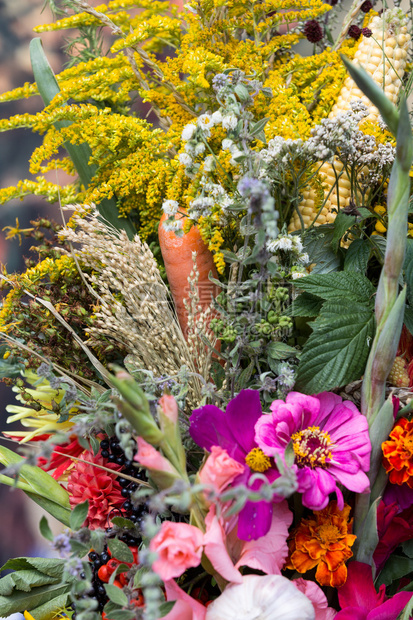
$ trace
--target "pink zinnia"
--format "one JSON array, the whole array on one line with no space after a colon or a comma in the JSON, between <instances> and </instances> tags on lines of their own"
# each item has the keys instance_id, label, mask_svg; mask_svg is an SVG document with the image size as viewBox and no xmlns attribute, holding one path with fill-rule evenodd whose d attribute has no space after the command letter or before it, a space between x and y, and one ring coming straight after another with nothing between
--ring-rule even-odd
<instances>
[{"instance_id":1,"label":"pink zinnia","mask_svg":"<svg viewBox=\"0 0 413 620\"><path fill-rule=\"evenodd\" d=\"M264 414L258 420L255 426L255 441L267 456L272 457L278 455L284 460L286 450L291 441L294 457L294 463L297 475L298 489L303 495L302 500L304 505L313 510L321 510L327 506L330 494L335 491L340 511L344 505L343 497L337 483L352 491L359 493L367 492L369 488L369 481L365 472L369 471L371 446L366 418L360 413L352 402L343 400L336 394L325 392L315 396L309 396L295 392L290 392L285 401L277 400L271 404L271 415Z\"/></svg>"}]
</instances>

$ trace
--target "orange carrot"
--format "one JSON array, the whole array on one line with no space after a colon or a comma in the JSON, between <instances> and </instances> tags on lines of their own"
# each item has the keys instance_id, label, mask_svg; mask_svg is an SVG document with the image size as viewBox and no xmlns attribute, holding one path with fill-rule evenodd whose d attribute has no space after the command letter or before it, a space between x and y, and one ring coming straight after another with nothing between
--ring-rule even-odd
<instances>
[{"instance_id":1,"label":"orange carrot","mask_svg":"<svg viewBox=\"0 0 413 620\"><path fill-rule=\"evenodd\" d=\"M175 231L166 231L162 223L168 218L164 213L160 221L158 232L160 247L164 261L166 272L178 319L184 335L186 336L187 332L188 315L184 305L184 299L188 299L189 293L188 277L194 266L192 255L193 251L197 253L196 262L199 273L198 286L199 303L204 311L210 305L212 296L219 294L216 286L208 278L210 271L216 279L218 276L212 254L202 239L198 229L195 225L181 237L176 236ZM184 216L182 222L183 226L186 220ZM177 214L177 218L182 217Z\"/></svg>"}]
</instances>

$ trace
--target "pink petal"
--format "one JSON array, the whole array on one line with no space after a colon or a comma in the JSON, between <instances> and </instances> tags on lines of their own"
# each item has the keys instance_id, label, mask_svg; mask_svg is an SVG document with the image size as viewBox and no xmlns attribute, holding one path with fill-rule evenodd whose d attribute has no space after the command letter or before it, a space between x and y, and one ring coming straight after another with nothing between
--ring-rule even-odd
<instances>
[{"instance_id":1,"label":"pink petal","mask_svg":"<svg viewBox=\"0 0 413 620\"><path fill-rule=\"evenodd\" d=\"M260 570L268 574L279 574L285 562L288 552L288 548L286 541L288 534L288 529L292 522L292 514L288 507L286 500L274 506L271 526L267 534L256 540L244 542L242 546L241 554L236 564L236 567L247 566L253 569Z\"/></svg>"},{"instance_id":2,"label":"pink petal","mask_svg":"<svg viewBox=\"0 0 413 620\"><path fill-rule=\"evenodd\" d=\"M412 593L410 592L401 592L396 594L391 598L369 613L366 620L393 620L398 617L398 616L410 600Z\"/></svg>"},{"instance_id":3,"label":"pink petal","mask_svg":"<svg viewBox=\"0 0 413 620\"><path fill-rule=\"evenodd\" d=\"M163 620L205 620L206 614L206 608L201 604L187 594L178 586L174 580L169 580L164 583L168 601L177 601L171 611L165 616Z\"/></svg>"},{"instance_id":4,"label":"pink petal","mask_svg":"<svg viewBox=\"0 0 413 620\"><path fill-rule=\"evenodd\" d=\"M207 557L216 571L226 580L233 583L242 583L242 576L239 571L235 568L233 563L228 553L225 541L225 533L215 513L215 506L211 506L210 510L205 521L207 529L204 538L204 552Z\"/></svg>"}]
</instances>

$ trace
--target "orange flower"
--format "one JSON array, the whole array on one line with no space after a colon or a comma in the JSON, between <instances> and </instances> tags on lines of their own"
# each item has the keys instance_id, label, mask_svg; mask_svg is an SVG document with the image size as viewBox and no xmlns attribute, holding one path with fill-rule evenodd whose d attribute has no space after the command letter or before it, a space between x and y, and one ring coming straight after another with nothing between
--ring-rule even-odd
<instances>
[{"instance_id":1,"label":"orange flower","mask_svg":"<svg viewBox=\"0 0 413 620\"><path fill-rule=\"evenodd\" d=\"M338 510L336 501L332 501L324 510L314 512L314 516L303 520L299 526L294 532L289 544L290 551L288 563L286 567L304 573L316 567L316 579L320 585L325 586L341 587L347 580L347 568L345 563L353 554L350 548L354 543L356 536L351 534L352 521L348 521L350 507L346 503L342 511Z\"/></svg>"},{"instance_id":2,"label":"orange flower","mask_svg":"<svg viewBox=\"0 0 413 620\"><path fill-rule=\"evenodd\" d=\"M382 443L383 457L383 465L389 475L389 482L400 485L406 482L410 488L413 488L413 421L410 421L405 418L400 418L395 425L390 434L390 439Z\"/></svg>"}]
</instances>

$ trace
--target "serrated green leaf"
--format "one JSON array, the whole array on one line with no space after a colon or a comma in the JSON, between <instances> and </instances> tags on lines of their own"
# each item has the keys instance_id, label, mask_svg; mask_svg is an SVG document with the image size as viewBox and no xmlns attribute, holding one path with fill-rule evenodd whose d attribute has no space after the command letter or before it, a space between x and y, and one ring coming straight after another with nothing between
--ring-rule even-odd
<instances>
[{"instance_id":1,"label":"serrated green leaf","mask_svg":"<svg viewBox=\"0 0 413 620\"><path fill-rule=\"evenodd\" d=\"M249 380L250 380L255 367L255 364L253 360L240 374L237 380L237 385L239 390L243 389L247 384Z\"/></svg>"},{"instance_id":2,"label":"serrated green leaf","mask_svg":"<svg viewBox=\"0 0 413 620\"><path fill-rule=\"evenodd\" d=\"M45 585L59 583L60 578L51 577L38 571L31 569L26 570L22 570L11 573L0 579L0 595L5 596L10 596L14 589L25 592L29 592L33 588Z\"/></svg>"},{"instance_id":3,"label":"serrated green leaf","mask_svg":"<svg viewBox=\"0 0 413 620\"><path fill-rule=\"evenodd\" d=\"M129 563L133 563L134 560L133 555L129 547L123 542L116 538L108 540L108 548L111 553L113 558L115 558L120 561Z\"/></svg>"},{"instance_id":4,"label":"serrated green leaf","mask_svg":"<svg viewBox=\"0 0 413 620\"><path fill-rule=\"evenodd\" d=\"M126 607L128 604L128 600L126 595L121 589L114 585L108 584L104 584L107 596L108 596L111 602L122 607Z\"/></svg>"},{"instance_id":5,"label":"serrated green leaf","mask_svg":"<svg viewBox=\"0 0 413 620\"><path fill-rule=\"evenodd\" d=\"M353 226L356 220L356 216L351 216L339 211L334 222L334 230L332 242L335 249L338 249L338 246L341 239L348 229L349 229Z\"/></svg>"},{"instance_id":6,"label":"serrated green leaf","mask_svg":"<svg viewBox=\"0 0 413 620\"><path fill-rule=\"evenodd\" d=\"M303 292L294 300L287 310L286 314L289 316L300 317L308 317L310 318L318 316L321 310L324 300L307 292Z\"/></svg>"},{"instance_id":7,"label":"serrated green leaf","mask_svg":"<svg viewBox=\"0 0 413 620\"><path fill-rule=\"evenodd\" d=\"M295 389L308 394L313 394L347 384L360 378L364 370L375 329L375 322L373 310L366 304L358 303L344 298L337 301L329 301L325 303L319 316L312 324L313 332L304 346L298 368Z\"/></svg>"},{"instance_id":8,"label":"serrated green leaf","mask_svg":"<svg viewBox=\"0 0 413 620\"><path fill-rule=\"evenodd\" d=\"M64 570L65 560L61 559L53 558L44 558L37 557L33 558L25 558L30 566L43 573L52 577L61 579Z\"/></svg>"},{"instance_id":9,"label":"serrated green leaf","mask_svg":"<svg viewBox=\"0 0 413 620\"><path fill-rule=\"evenodd\" d=\"M269 357L276 360L280 360L295 356L299 353L295 348L288 345L282 342L271 342L267 347L266 351Z\"/></svg>"},{"instance_id":10,"label":"serrated green leaf","mask_svg":"<svg viewBox=\"0 0 413 620\"><path fill-rule=\"evenodd\" d=\"M70 601L70 590L68 592L54 598L33 609L30 610L30 614L34 617L35 620L50 620L56 618L56 611L62 609L66 607Z\"/></svg>"},{"instance_id":11,"label":"serrated green leaf","mask_svg":"<svg viewBox=\"0 0 413 620\"><path fill-rule=\"evenodd\" d=\"M341 254L333 251L332 244L334 232L332 225L323 225L312 229L304 234L302 239L304 250L309 256L309 262L316 265L313 268L312 273L328 273L337 271L341 265Z\"/></svg>"},{"instance_id":12,"label":"serrated green leaf","mask_svg":"<svg viewBox=\"0 0 413 620\"><path fill-rule=\"evenodd\" d=\"M40 532L45 539L51 541L49 542L53 542L54 538L54 537L47 520L45 516L42 516L42 517L39 523L39 528Z\"/></svg>"},{"instance_id":13,"label":"serrated green leaf","mask_svg":"<svg viewBox=\"0 0 413 620\"><path fill-rule=\"evenodd\" d=\"M75 531L81 528L87 517L89 509L89 503L87 499L86 501L82 503L77 505L73 510L70 516L70 528Z\"/></svg>"},{"instance_id":14,"label":"serrated green leaf","mask_svg":"<svg viewBox=\"0 0 413 620\"><path fill-rule=\"evenodd\" d=\"M90 550L90 546L73 539L71 539L70 542L70 546L73 553L77 553L75 554L80 557L84 557L89 551Z\"/></svg>"},{"instance_id":15,"label":"serrated green leaf","mask_svg":"<svg viewBox=\"0 0 413 620\"><path fill-rule=\"evenodd\" d=\"M373 297L376 291L374 285L362 274L354 272L338 272L326 274L311 274L294 282L296 287L323 299L330 300L344 299L358 302L374 304Z\"/></svg>"},{"instance_id":16,"label":"serrated green leaf","mask_svg":"<svg viewBox=\"0 0 413 620\"><path fill-rule=\"evenodd\" d=\"M344 264L344 270L347 271L357 272L364 275L366 273L368 262L370 257L371 249L369 242L361 239L354 239L350 245L346 253Z\"/></svg>"},{"instance_id":17,"label":"serrated green leaf","mask_svg":"<svg viewBox=\"0 0 413 620\"><path fill-rule=\"evenodd\" d=\"M390 585L394 581L399 579L413 572L413 559L398 555L393 554L387 561L377 580L377 587L383 584Z\"/></svg>"},{"instance_id":18,"label":"serrated green leaf","mask_svg":"<svg viewBox=\"0 0 413 620\"><path fill-rule=\"evenodd\" d=\"M11 614L21 612L22 610L26 610L30 611L46 603L50 602L57 597L59 597L69 592L71 588L70 584L66 583L67 584L59 584L42 586L34 589L29 592L14 591L11 596L0 596L0 609L3 616L6 617ZM35 620L43 620L43 618L39 618Z\"/></svg>"}]
</instances>

